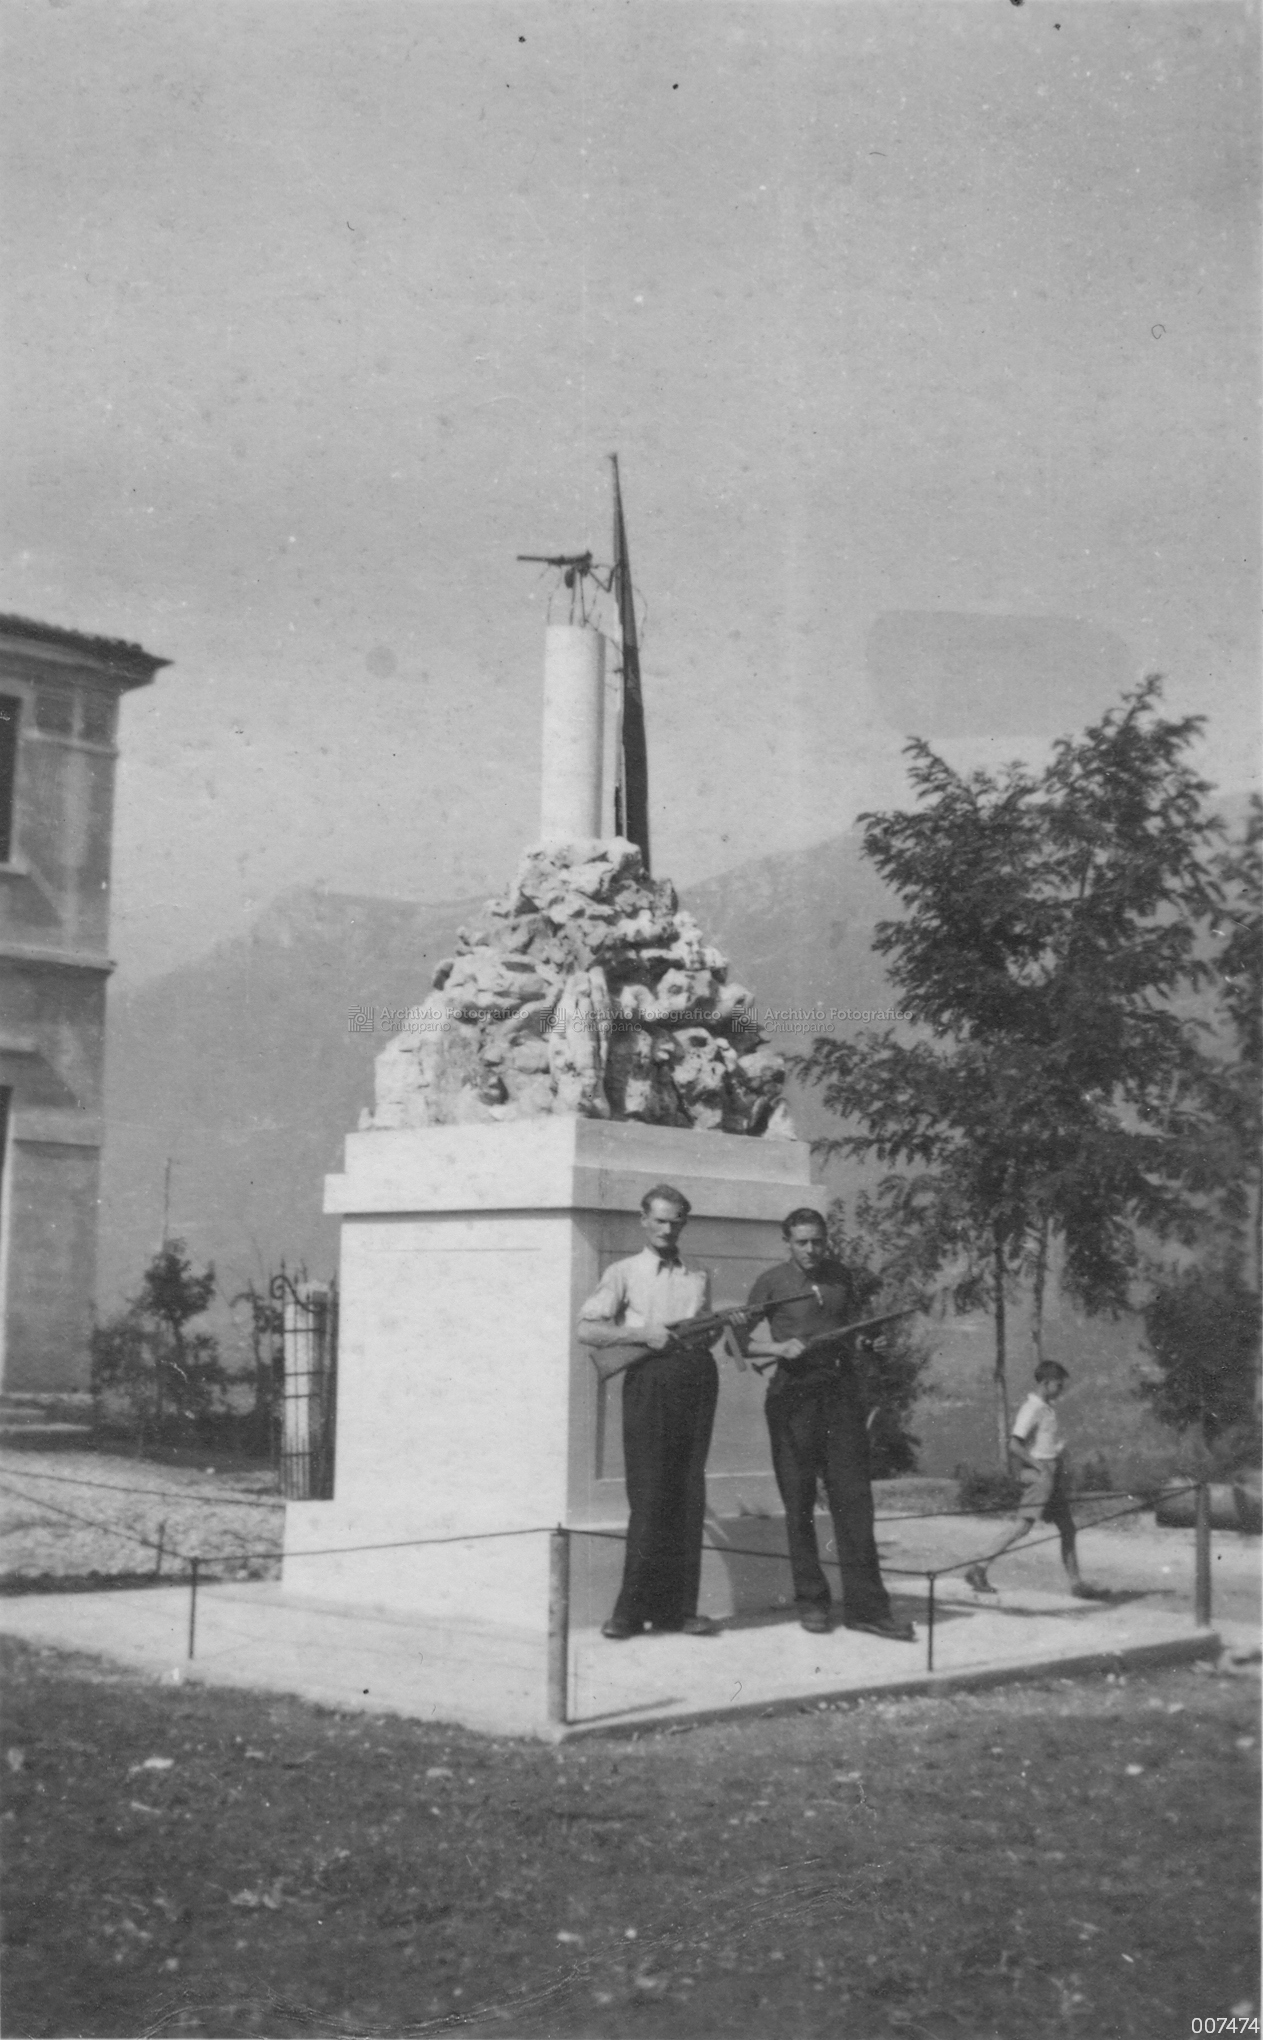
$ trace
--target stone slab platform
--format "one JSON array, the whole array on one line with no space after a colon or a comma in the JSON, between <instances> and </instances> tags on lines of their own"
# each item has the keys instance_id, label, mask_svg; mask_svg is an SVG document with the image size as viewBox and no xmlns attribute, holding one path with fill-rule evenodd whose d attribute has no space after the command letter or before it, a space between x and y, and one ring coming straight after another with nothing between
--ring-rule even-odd
<instances>
[{"instance_id":1,"label":"stone slab platform","mask_svg":"<svg viewBox=\"0 0 1263 2040\"><path fill-rule=\"evenodd\" d=\"M188 1657L189 1587L0 1598L0 1629L35 1644L107 1657L173 1684L192 1682L292 1694L334 1708L459 1723L487 1733L558 1740L753 1713L787 1711L840 1699L919 1692L1218 1655L1219 1633L1193 1627L1186 1612L1147 1606L1145 1596L1114 1603L1086 1603L1032 1587L1006 1594L1001 1606L977 1601L965 1587L943 1580L937 1594L933 1670L927 1669L924 1594L895 1594L895 1608L918 1623L918 1641L902 1645L843 1629L812 1637L783 1614L732 1621L713 1640L654 1635L615 1644L586 1628L571 1634L567 1724L548 1722L544 1654L537 1634L476 1625L420 1622L398 1613L297 1599L272 1583L217 1584L198 1591L195 1658Z\"/></svg>"}]
</instances>

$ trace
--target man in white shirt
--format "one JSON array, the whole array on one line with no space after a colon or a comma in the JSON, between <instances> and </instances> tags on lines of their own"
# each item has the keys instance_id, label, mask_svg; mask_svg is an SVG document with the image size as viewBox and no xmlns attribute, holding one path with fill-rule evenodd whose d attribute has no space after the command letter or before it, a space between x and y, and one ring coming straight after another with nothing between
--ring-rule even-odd
<instances>
[{"instance_id":1,"label":"man in white shirt","mask_svg":"<svg viewBox=\"0 0 1263 2040\"><path fill-rule=\"evenodd\" d=\"M1064 1440L1054 1406L1062 1394L1069 1378L1067 1370L1055 1361L1042 1361L1035 1370L1036 1389L1023 1402L1012 1425L1011 1448L1022 1466L1018 1523L1008 1538L988 1559L968 1567L962 1577L977 1593L994 1594L996 1590L989 1582L985 1567L1025 1537L1040 1520L1054 1524L1059 1532L1062 1558L1073 1596L1088 1599L1105 1598L1100 1591L1085 1584L1080 1576L1076 1548L1076 1530L1070 1507Z\"/></svg>"},{"instance_id":2,"label":"man in white shirt","mask_svg":"<svg viewBox=\"0 0 1263 2040\"><path fill-rule=\"evenodd\" d=\"M668 1326L709 1313L710 1276L682 1262L677 1245L690 1211L688 1200L673 1186L661 1183L647 1193L640 1206L647 1245L639 1254L611 1264L579 1314L578 1337L591 1348L639 1343L651 1351L623 1372L622 1423L626 1487L630 1511L622 1586L613 1613L601 1632L613 1641L641 1634L646 1625L698 1637L716 1634L716 1624L697 1614L705 1501L705 1467L718 1391L717 1367L709 1349L672 1350Z\"/></svg>"}]
</instances>

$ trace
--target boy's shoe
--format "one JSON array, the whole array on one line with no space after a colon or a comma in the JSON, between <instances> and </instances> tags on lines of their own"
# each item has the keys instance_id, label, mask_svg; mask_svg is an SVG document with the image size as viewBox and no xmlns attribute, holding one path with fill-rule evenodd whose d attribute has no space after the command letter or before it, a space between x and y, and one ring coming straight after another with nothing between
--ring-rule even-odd
<instances>
[{"instance_id":1,"label":"boy's shoe","mask_svg":"<svg viewBox=\"0 0 1263 2040\"><path fill-rule=\"evenodd\" d=\"M719 1623L699 1614L687 1616L680 1624L677 1632L685 1636L700 1637L713 1637L720 1633Z\"/></svg>"},{"instance_id":2,"label":"boy's shoe","mask_svg":"<svg viewBox=\"0 0 1263 2040\"><path fill-rule=\"evenodd\" d=\"M602 1625L601 1635L608 1640L626 1640L641 1633L644 1626L630 1623L612 1617Z\"/></svg>"},{"instance_id":3,"label":"boy's shoe","mask_svg":"<svg viewBox=\"0 0 1263 2040\"><path fill-rule=\"evenodd\" d=\"M998 1593L989 1580L984 1565L976 1564L967 1568L963 1575L964 1582L977 1593L994 1596Z\"/></svg>"},{"instance_id":4,"label":"boy's shoe","mask_svg":"<svg viewBox=\"0 0 1263 2040\"><path fill-rule=\"evenodd\" d=\"M915 1641L916 1633L913 1623L892 1616L888 1616L874 1621L845 1621L843 1626L849 1630L865 1632L887 1640L907 1642Z\"/></svg>"},{"instance_id":5,"label":"boy's shoe","mask_svg":"<svg viewBox=\"0 0 1263 2040\"><path fill-rule=\"evenodd\" d=\"M1110 1590L1092 1586L1081 1581L1072 1582L1069 1591L1073 1597L1100 1602L1111 1600Z\"/></svg>"},{"instance_id":6,"label":"boy's shoe","mask_svg":"<svg viewBox=\"0 0 1263 2040\"><path fill-rule=\"evenodd\" d=\"M831 1626L828 1608L818 1607L807 1607L800 1612L799 1617L800 1626L807 1632L815 1634L824 1634L829 1632Z\"/></svg>"}]
</instances>

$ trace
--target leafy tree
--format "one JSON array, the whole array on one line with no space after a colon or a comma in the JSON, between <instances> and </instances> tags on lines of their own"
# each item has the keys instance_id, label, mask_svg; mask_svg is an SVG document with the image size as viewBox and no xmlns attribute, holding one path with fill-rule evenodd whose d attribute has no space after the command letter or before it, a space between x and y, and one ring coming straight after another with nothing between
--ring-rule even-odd
<instances>
[{"instance_id":1,"label":"leafy tree","mask_svg":"<svg viewBox=\"0 0 1263 2040\"><path fill-rule=\"evenodd\" d=\"M1263 1089L1263 804L1255 797L1241 841L1228 847L1215 862L1222 893L1213 929L1220 942L1211 959L1222 1025L1221 1053L1208 1063L1205 1084L1208 1120L1194 1261L1189 1266L1160 1268L1144 1313L1147 1342L1159 1372L1139 1387L1159 1418L1181 1430L1197 1426L1208 1451L1219 1445L1257 1452L1260 1393L1260 1292L1263 1286L1260 1198L1261 1093Z\"/></svg>"},{"instance_id":2,"label":"leafy tree","mask_svg":"<svg viewBox=\"0 0 1263 2040\"><path fill-rule=\"evenodd\" d=\"M148 1432L159 1433L168 1415L195 1419L211 1413L229 1379L219 1359L218 1341L209 1333L188 1330L192 1320L205 1313L216 1287L213 1265L196 1275L182 1240L168 1240L146 1268L140 1289L119 1315L94 1331L92 1338L92 1387L97 1394L113 1391L121 1395L133 1413L142 1447Z\"/></svg>"},{"instance_id":3,"label":"leafy tree","mask_svg":"<svg viewBox=\"0 0 1263 2040\"><path fill-rule=\"evenodd\" d=\"M1259 1169L1263 1154L1263 800L1254 795L1240 842L1229 846L1218 860L1217 871L1223 894L1215 931L1224 938L1213 960L1214 975L1233 1050L1222 1069L1213 1072L1220 1082L1214 1100L1216 1122L1226 1131L1228 1150L1223 1174L1222 1219L1237 1235L1242 1263L1250 1265L1255 1293L1263 1292L1263 1200Z\"/></svg>"},{"instance_id":4,"label":"leafy tree","mask_svg":"<svg viewBox=\"0 0 1263 2040\"><path fill-rule=\"evenodd\" d=\"M1142 1313L1147 1341L1160 1373L1140 1383L1140 1392L1161 1420L1181 1431L1196 1425L1207 1448L1213 1449L1227 1431L1242 1433L1254 1417L1259 1354L1259 1297L1232 1263L1191 1265L1169 1277L1155 1292Z\"/></svg>"},{"instance_id":5,"label":"leafy tree","mask_svg":"<svg viewBox=\"0 0 1263 2040\"><path fill-rule=\"evenodd\" d=\"M866 854L905 905L903 918L880 922L874 942L920 1038L902 1042L891 1030L850 1041L818 1039L799 1067L837 1113L860 1124L827 1147L915 1168L915 1176L892 1178L884 1193L889 1209L920 1202L927 1222L923 1253L950 1270L957 1303L987 1303L995 1320L996 1431L1001 1465L1008 1454L1007 1305L1018 1281L1032 1281L1038 1330L1050 1250L1057 1247L1065 1286L1086 1310L1116 1312L1128 1305L1139 1225L1160 1236L1191 1234L1190 1178L1200 1164L1205 1126L1204 1063L1195 1032L1171 1003L1208 974L1196 937L1217 896L1207 850L1217 825L1203 810L1208 788L1186 761L1202 719L1162 717L1160 681L1152 676L1079 738L1061 740L1041 774L1015 763L997 772L957 773L920 739L908 745L917 809L864 816Z\"/></svg>"},{"instance_id":6,"label":"leafy tree","mask_svg":"<svg viewBox=\"0 0 1263 2040\"><path fill-rule=\"evenodd\" d=\"M251 1279L244 1290L232 1297L233 1309L243 1304L248 1306L253 1367L254 1405L252 1421L258 1444L270 1451L277 1449L276 1430L280 1420L284 1389L283 1344L284 1307L271 1294L271 1284L262 1292Z\"/></svg>"},{"instance_id":7,"label":"leafy tree","mask_svg":"<svg viewBox=\"0 0 1263 2040\"><path fill-rule=\"evenodd\" d=\"M1253 794L1240 844L1228 846L1217 861L1217 871L1225 892L1217 915L1216 932L1228 931L1216 958L1221 997L1236 1034L1240 1059L1256 1076L1263 1067L1263 798ZM1258 1119L1258 1084L1252 1090L1252 1106Z\"/></svg>"},{"instance_id":8,"label":"leafy tree","mask_svg":"<svg viewBox=\"0 0 1263 2040\"><path fill-rule=\"evenodd\" d=\"M874 1478L886 1478L915 1470L919 1440L909 1426L929 1356L905 1321L891 1326L876 1347L865 1350L859 1363L868 1404L871 1466ZM828 1217L830 1248L851 1276L859 1312L866 1317L920 1299L912 1272L909 1240L897 1217L884 1210L878 1201L861 1192L851 1224L839 1199L830 1206Z\"/></svg>"}]
</instances>

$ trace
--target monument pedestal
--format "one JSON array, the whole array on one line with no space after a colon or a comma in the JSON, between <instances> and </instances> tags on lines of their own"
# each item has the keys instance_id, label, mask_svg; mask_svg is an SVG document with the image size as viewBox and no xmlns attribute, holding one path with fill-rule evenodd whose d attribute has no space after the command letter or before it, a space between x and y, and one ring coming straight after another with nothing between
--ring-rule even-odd
<instances>
[{"instance_id":1,"label":"monument pedestal","mask_svg":"<svg viewBox=\"0 0 1263 2040\"><path fill-rule=\"evenodd\" d=\"M580 1118L545 1117L515 1122L358 1133L347 1137L345 1174L327 1178L325 1210L342 1216L335 1493L332 1500L288 1505L282 1578L288 1595L545 1640L549 1594L548 1532L555 1526L620 1532L626 1524L620 1433L621 1381L602 1385L574 1330L579 1308L609 1262L641 1250L640 1198L664 1179L681 1189L694 1207L681 1249L687 1261L711 1270L714 1307L742 1304L756 1273L784 1254L779 1223L794 1205L813 1202L808 1144ZM770 1463L760 1377L724 1361L708 1478L708 1541L784 1552L783 1521ZM786 1564L707 1553L701 1606L714 1615L791 1599ZM611 1608L623 1562L618 1540L572 1537L571 1624L599 1623Z\"/></svg>"}]
</instances>

